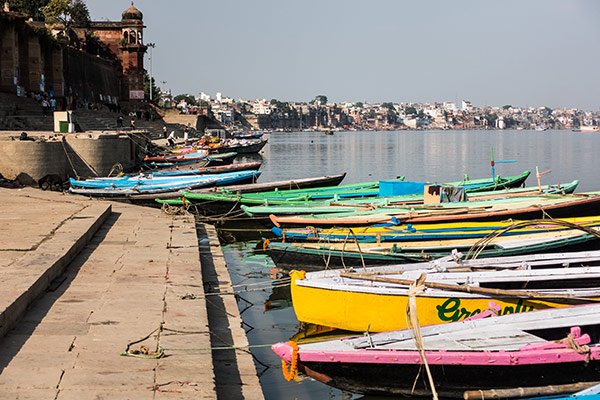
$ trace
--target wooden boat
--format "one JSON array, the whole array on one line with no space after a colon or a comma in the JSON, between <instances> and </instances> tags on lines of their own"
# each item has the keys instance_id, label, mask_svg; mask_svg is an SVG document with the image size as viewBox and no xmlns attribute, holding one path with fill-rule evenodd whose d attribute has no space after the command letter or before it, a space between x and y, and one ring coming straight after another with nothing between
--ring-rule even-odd
<instances>
[{"instance_id":1,"label":"wooden boat","mask_svg":"<svg viewBox=\"0 0 600 400\"><path fill-rule=\"evenodd\" d=\"M208 155L208 151L204 150L197 150L197 151L181 153L182 154L163 154L155 156L148 156L144 157L144 162L172 162L187 161L200 160L205 159Z\"/></svg>"},{"instance_id":2,"label":"wooden boat","mask_svg":"<svg viewBox=\"0 0 600 400\"><path fill-rule=\"evenodd\" d=\"M522 265L510 268L500 263L497 269L488 262L486 268L479 268L475 271L455 261L449 270L442 271L433 263L409 264L404 269L400 266L350 270L329 270L313 272L292 271L291 293L294 310L299 321L344 330L362 332L380 332L407 328L407 319L399 317L407 310L409 298L409 285L417 281L422 274L426 274L425 288L416 299L419 323L425 325L453 322L472 317L489 309L492 301L498 315L571 305L577 301L570 298L600 298L600 266L576 267L570 264L582 264L581 259L572 258L551 264L546 260L542 269L522 269ZM597 258L584 257L585 262L600 265L600 252L595 252Z\"/></svg>"},{"instance_id":3,"label":"wooden boat","mask_svg":"<svg viewBox=\"0 0 600 400\"><path fill-rule=\"evenodd\" d=\"M238 153L233 151L228 151L230 152L226 152L215 154L216 153L209 154L206 158L209 162L209 166L220 165L227 165L233 163L233 160L237 157Z\"/></svg>"},{"instance_id":4,"label":"wooden boat","mask_svg":"<svg viewBox=\"0 0 600 400\"><path fill-rule=\"evenodd\" d=\"M230 144L226 144L221 146L212 148L211 150L218 153L229 152L235 152L239 154L248 154L257 153L267 144L268 140L266 139L245 139L235 141Z\"/></svg>"},{"instance_id":5,"label":"wooden boat","mask_svg":"<svg viewBox=\"0 0 600 400\"><path fill-rule=\"evenodd\" d=\"M230 214L234 211L237 216L241 205L284 204L290 205L307 204L312 201L319 201L358 198L375 197L379 195L379 181L374 182L366 182L340 186L309 189L278 190L276 191L240 194L236 193L194 193L185 195L186 200L194 204L198 213L205 215L220 215L224 213ZM502 178L501 183L514 182L526 178L529 172L525 172L517 176ZM471 180L471 184L489 185L490 180ZM462 185L466 181L456 181L448 185ZM403 181L405 177L399 177L397 181Z\"/></svg>"},{"instance_id":6,"label":"wooden boat","mask_svg":"<svg viewBox=\"0 0 600 400\"><path fill-rule=\"evenodd\" d=\"M258 171L241 171L225 174L203 175L194 176L194 180L187 177L171 177L179 179L162 179L132 180L128 182L94 180L86 181L80 181L72 180L72 184L69 190L71 193L84 195L92 197L114 197L129 198L144 194L148 195L185 190L218 185L224 185L241 183L256 180L261 173Z\"/></svg>"},{"instance_id":7,"label":"wooden boat","mask_svg":"<svg viewBox=\"0 0 600 400\"><path fill-rule=\"evenodd\" d=\"M356 212L379 207L398 207L423 204L423 194L412 194L408 195L370 198L372 197L344 200L313 201L290 204L279 202L273 205L243 205L239 207L250 217L258 217L272 214L279 216L283 215L320 214L342 212ZM517 188L504 189L496 191L478 192L468 197L469 201L496 200L514 197L537 196L547 194L569 194L574 192L579 182L578 179L564 185L545 185L541 187Z\"/></svg>"},{"instance_id":8,"label":"wooden boat","mask_svg":"<svg viewBox=\"0 0 600 400\"><path fill-rule=\"evenodd\" d=\"M596 192L567 195L545 195L533 197L517 197L498 200L490 200L474 202L454 203L444 203L437 205L425 205L400 208L394 207L385 208L380 207L370 211L360 212L336 213L316 215L281 216L271 215L270 219L275 226L361 226L385 223L399 223L469 221L495 221L510 218L520 219L541 218L548 216L555 218L591 215L595 214L600 204L600 193Z\"/></svg>"},{"instance_id":9,"label":"wooden boat","mask_svg":"<svg viewBox=\"0 0 600 400\"><path fill-rule=\"evenodd\" d=\"M203 182L211 179L220 184L224 184L241 183L249 181L254 182L260 175L260 171L236 171L232 172L218 174L198 175L168 176L155 176L152 174L143 174L136 176L131 176L108 178L94 178L82 180L78 180L71 178L69 180L71 187L92 188L122 188L140 186L164 186L168 187L185 183Z\"/></svg>"},{"instance_id":10,"label":"wooden boat","mask_svg":"<svg viewBox=\"0 0 600 400\"><path fill-rule=\"evenodd\" d=\"M275 227L271 229L275 235L289 241L350 242L372 243L387 242L396 242L420 240L440 240L470 238L482 238L501 230L506 230L503 235L523 234L544 231L567 229L567 224L573 224L585 226L594 226L600 224L600 216L591 216L587 217L563 218L557 221L543 220L532 222L528 220L518 220L479 222L472 221L428 224L424 223L409 224L386 224L349 228L292 228L284 229Z\"/></svg>"},{"instance_id":11,"label":"wooden boat","mask_svg":"<svg viewBox=\"0 0 600 400\"><path fill-rule=\"evenodd\" d=\"M314 186L311 182L310 187L302 187L294 189L284 190L280 190L276 188L268 192L261 191L261 192L250 191L242 192L238 190L227 190L211 192L201 192L197 191L184 193L185 201L194 205L194 209L199 213L203 215L230 215L243 216L243 212L240 211L240 206L246 202L262 204L266 201L270 202L287 201L294 199L301 201L310 197L331 198L342 193L341 195L347 194L368 193L372 192L379 182L370 182L337 186L338 180L334 177L333 184L326 186ZM179 199L174 199L171 201L167 200L167 203L173 205L183 205ZM291 181L282 181L285 186ZM294 185L298 184L298 180L293 180ZM325 177L326 180L330 179Z\"/></svg>"},{"instance_id":12,"label":"wooden boat","mask_svg":"<svg viewBox=\"0 0 600 400\"><path fill-rule=\"evenodd\" d=\"M153 171L153 176L167 176L190 175L213 174L218 174L227 172L231 172L253 170L259 170L262 165L262 162L250 162L216 166L212 167L205 167L194 169L181 169L177 168L173 169L162 169L158 171Z\"/></svg>"},{"instance_id":13,"label":"wooden boat","mask_svg":"<svg viewBox=\"0 0 600 400\"><path fill-rule=\"evenodd\" d=\"M264 136L264 132L238 132L240 133L235 133L232 138L239 139L260 139Z\"/></svg>"},{"instance_id":14,"label":"wooden boat","mask_svg":"<svg viewBox=\"0 0 600 400\"><path fill-rule=\"evenodd\" d=\"M215 187L197 190L189 193L239 193L237 194L257 192L268 190L289 190L293 188L310 188L326 186L335 186L342 182L346 173L341 174L309 178L303 178L291 180L286 180L239 185L232 185L225 188L219 187ZM170 196L163 196L156 198L159 203L166 203L171 205L182 206L183 202L182 198L185 193L177 193ZM228 210L231 210L231 204L227 204ZM172 199L174 201L166 201Z\"/></svg>"},{"instance_id":15,"label":"wooden boat","mask_svg":"<svg viewBox=\"0 0 600 400\"><path fill-rule=\"evenodd\" d=\"M441 397L463 398L464 391L471 389L487 390L520 387L570 384L576 382L597 382L600 371L600 304L592 304L565 308L552 309L421 327L416 341L414 330L404 330L298 345L294 343L279 343L272 346L273 351L285 361L284 367L291 365L293 370L285 369L287 378L292 378L297 371L326 384L346 391L369 394L431 396L434 390Z\"/></svg>"},{"instance_id":16,"label":"wooden boat","mask_svg":"<svg viewBox=\"0 0 600 400\"><path fill-rule=\"evenodd\" d=\"M301 268L307 270L323 269L333 266L390 265L390 264L425 261L443 257L455 250L473 256L481 258L527 254L565 249L597 240L598 227L591 227L585 231L572 229L549 231L542 229L537 233L518 234L511 236L499 236L483 239L426 240L420 241L369 243L327 243L305 242L285 243L265 240L264 249L279 268L291 270Z\"/></svg>"}]
</instances>

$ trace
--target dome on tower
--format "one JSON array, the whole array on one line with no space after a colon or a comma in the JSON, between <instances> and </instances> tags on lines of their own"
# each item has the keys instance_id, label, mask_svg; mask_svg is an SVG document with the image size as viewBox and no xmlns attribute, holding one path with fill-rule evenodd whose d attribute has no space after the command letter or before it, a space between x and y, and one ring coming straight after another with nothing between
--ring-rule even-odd
<instances>
[{"instance_id":1,"label":"dome on tower","mask_svg":"<svg viewBox=\"0 0 600 400\"><path fill-rule=\"evenodd\" d=\"M128 8L122 13L122 20L140 20L140 22L143 18L143 15L141 11L134 6L132 1L132 5Z\"/></svg>"}]
</instances>

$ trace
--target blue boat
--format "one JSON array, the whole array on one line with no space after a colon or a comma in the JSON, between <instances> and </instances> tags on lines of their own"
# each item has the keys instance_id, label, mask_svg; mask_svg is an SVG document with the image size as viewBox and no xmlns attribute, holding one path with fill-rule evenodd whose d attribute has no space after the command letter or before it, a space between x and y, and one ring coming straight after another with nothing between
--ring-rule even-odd
<instances>
[{"instance_id":1,"label":"blue boat","mask_svg":"<svg viewBox=\"0 0 600 400\"><path fill-rule=\"evenodd\" d=\"M105 178L96 178L84 180L77 180L70 177L70 185L74 188L89 188L104 189L127 188L136 188L143 190L166 188L172 190L179 190L174 188L221 186L251 182L255 182L260 175L259 171L253 170L251 171L239 171L221 174L199 175L169 176L154 176L150 174L133 177Z\"/></svg>"}]
</instances>

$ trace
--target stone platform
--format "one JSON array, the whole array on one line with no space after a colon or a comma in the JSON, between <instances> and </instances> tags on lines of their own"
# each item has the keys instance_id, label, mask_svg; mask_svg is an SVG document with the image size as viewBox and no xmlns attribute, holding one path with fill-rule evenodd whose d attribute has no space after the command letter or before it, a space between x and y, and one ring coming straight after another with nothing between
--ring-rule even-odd
<instances>
[{"instance_id":1,"label":"stone platform","mask_svg":"<svg viewBox=\"0 0 600 400\"><path fill-rule=\"evenodd\" d=\"M2 235L0 235L0 279L3 289L0 299L0 333L6 334L0 342L0 399L183 399L243 398L260 400L263 396L251 356L247 352L232 350L224 357L211 348L224 345L215 341L215 332L232 346L243 347L247 342L233 297L214 296L212 303L221 298L227 312L217 319L209 316L200 261L210 266L210 279L217 279L223 293L232 291L218 242L211 227L202 228L207 239L199 250L195 221L191 216L169 216L160 211L123 204L87 200L83 198L32 189L0 189ZM223 367L230 372L234 365L236 379L223 379Z\"/></svg>"}]
</instances>

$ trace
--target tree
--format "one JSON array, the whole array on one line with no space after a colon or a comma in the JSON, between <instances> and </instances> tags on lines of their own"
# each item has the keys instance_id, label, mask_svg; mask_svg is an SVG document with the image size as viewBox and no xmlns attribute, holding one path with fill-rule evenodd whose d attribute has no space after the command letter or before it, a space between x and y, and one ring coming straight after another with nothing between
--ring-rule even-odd
<instances>
[{"instance_id":1,"label":"tree","mask_svg":"<svg viewBox=\"0 0 600 400\"><path fill-rule=\"evenodd\" d=\"M151 80L147 72L147 71L144 71L144 87L145 97L146 99L150 99L150 91L152 87L152 98L153 102L157 102L160 98L161 94L161 89L155 85L155 80L153 77Z\"/></svg>"},{"instance_id":2,"label":"tree","mask_svg":"<svg viewBox=\"0 0 600 400\"><path fill-rule=\"evenodd\" d=\"M512 108L512 105L507 105L509 104L505 105L502 107L504 110L508 110L508 109Z\"/></svg>"},{"instance_id":3,"label":"tree","mask_svg":"<svg viewBox=\"0 0 600 400\"><path fill-rule=\"evenodd\" d=\"M313 101L319 105L323 105L327 104L328 100L327 96L323 95L317 95Z\"/></svg>"},{"instance_id":4,"label":"tree","mask_svg":"<svg viewBox=\"0 0 600 400\"><path fill-rule=\"evenodd\" d=\"M405 109L405 114L408 115L416 115L417 113L417 111L415 107L411 106L407 106Z\"/></svg>"},{"instance_id":5,"label":"tree","mask_svg":"<svg viewBox=\"0 0 600 400\"><path fill-rule=\"evenodd\" d=\"M42 8L43 13L47 21L50 22L61 23L68 29L74 26L88 27L90 23L89 11L86 4L81 0L49 0L46 6Z\"/></svg>"},{"instance_id":6,"label":"tree","mask_svg":"<svg viewBox=\"0 0 600 400\"><path fill-rule=\"evenodd\" d=\"M19 12L26 14L35 20L39 21L44 19L44 15L41 9L48 4L49 0L10 0L9 3L10 8L12 11Z\"/></svg>"},{"instance_id":7,"label":"tree","mask_svg":"<svg viewBox=\"0 0 600 400\"><path fill-rule=\"evenodd\" d=\"M487 121L488 122L488 126L494 127L497 119L499 119L498 118L497 114L493 113L494 114L486 113L484 117Z\"/></svg>"},{"instance_id":8,"label":"tree","mask_svg":"<svg viewBox=\"0 0 600 400\"><path fill-rule=\"evenodd\" d=\"M358 102L353 105L358 108L363 108L364 106L365 105L361 102Z\"/></svg>"},{"instance_id":9,"label":"tree","mask_svg":"<svg viewBox=\"0 0 600 400\"><path fill-rule=\"evenodd\" d=\"M188 94L180 94L176 96L174 98L177 104L183 100L189 105L196 105L196 102L194 97Z\"/></svg>"},{"instance_id":10,"label":"tree","mask_svg":"<svg viewBox=\"0 0 600 400\"><path fill-rule=\"evenodd\" d=\"M380 107L386 109L390 111L395 111L395 107L394 107L393 103L389 102L383 102Z\"/></svg>"}]
</instances>

